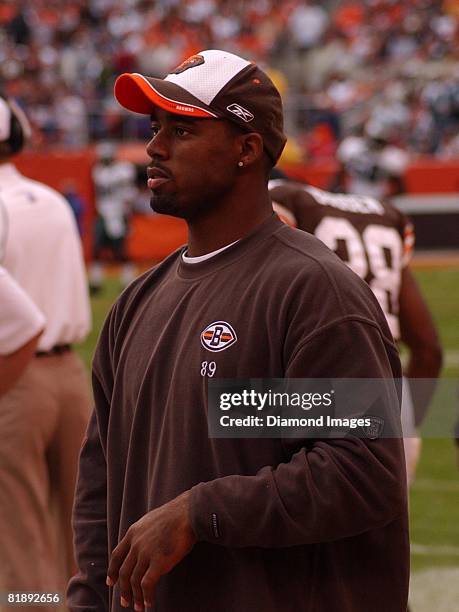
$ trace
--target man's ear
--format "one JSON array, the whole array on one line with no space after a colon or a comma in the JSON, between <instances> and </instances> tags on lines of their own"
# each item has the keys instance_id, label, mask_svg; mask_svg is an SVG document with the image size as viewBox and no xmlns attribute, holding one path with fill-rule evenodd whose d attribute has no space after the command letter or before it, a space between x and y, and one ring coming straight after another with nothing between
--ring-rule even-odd
<instances>
[{"instance_id":1,"label":"man's ear","mask_svg":"<svg viewBox=\"0 0 459 612\"><path fill-rule=\"evenodd\" d=\"M241 152L240 153L240 160L245 168L246 167L260 161L263 156L264 151L263 140L260 134L253 132L249 133L241 134L240 139Z\"/></svg>"}]
</instances>

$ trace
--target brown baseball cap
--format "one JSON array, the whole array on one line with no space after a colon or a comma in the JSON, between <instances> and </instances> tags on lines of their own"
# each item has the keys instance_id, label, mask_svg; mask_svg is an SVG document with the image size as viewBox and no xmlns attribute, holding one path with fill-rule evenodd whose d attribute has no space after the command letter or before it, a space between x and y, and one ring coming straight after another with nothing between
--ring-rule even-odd
<instances>
[{"instance_id":1,"label":"brown baseball cap","mask_svg":"<svg viewBox=\"0 0 459 612\"><path fill-rule=\"evenodd\" d=\"M114 94L119 103L128 110L144 114L151 114L155 107L159 107L171 113L198 118L225 118L237 124L245 131L258 133L262 136L265 150L275 165L286 143L286 137L283 131L283 118L282 101L279 93L270 79L257 65L229 52L217 50L206 50L190 57L163 79L147 77L137 73L125 73L119 76L115 83Z\"/></svg>"}]
</instances>

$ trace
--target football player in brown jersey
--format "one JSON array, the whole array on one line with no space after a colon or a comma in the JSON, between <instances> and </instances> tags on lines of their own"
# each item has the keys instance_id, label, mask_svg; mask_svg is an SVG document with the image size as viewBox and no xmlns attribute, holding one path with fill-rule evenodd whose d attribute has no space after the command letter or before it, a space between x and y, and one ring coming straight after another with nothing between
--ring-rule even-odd
<instances>
[{"instance_id":1,"label":"football player in brown jersey","mask_svg":"<svg viewBox=\"0 0 459 612\"><path fill-rule=\"evenodd\" d=\"M416 384L404 385L402 408L402 419L408 483L413 481L419 457L421 444L417 429L424 419L442 364L442 351L433 318L409 267L414 245L414 228L402 212L387 202L368 196L331 193L305 184L292 181L276 169L269 183L269 189L275 211L286 223L315 235L340 257L359 276L368 283L375 295L385 315L394 338L408 347L409 355L404 374L407 379L416 379Z\"/></svg>"}]
</instances>

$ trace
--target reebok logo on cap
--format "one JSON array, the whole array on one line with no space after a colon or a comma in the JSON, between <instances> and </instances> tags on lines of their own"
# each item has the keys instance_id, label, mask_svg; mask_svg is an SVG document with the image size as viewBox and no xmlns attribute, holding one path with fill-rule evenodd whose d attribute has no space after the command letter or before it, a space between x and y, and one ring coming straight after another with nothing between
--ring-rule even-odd
<instances>
[{"instance_id":1,"label":"reebok logo on cap","mask_svg":"<svg viewBox=\"0 0 459 612\"><path fill-rule=\"evenodd\" d=\"M233 113L244 121L249 122L253 120L254 119L254 115L249 111L236 103L233 103L227 107L227 110Z\"/></svg>"}]
</instances>

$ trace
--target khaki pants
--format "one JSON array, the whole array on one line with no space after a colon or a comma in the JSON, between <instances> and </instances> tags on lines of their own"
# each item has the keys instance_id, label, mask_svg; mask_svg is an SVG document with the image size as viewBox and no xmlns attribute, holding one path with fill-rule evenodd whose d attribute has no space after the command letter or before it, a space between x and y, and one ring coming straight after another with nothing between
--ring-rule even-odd
<instances>
[{"instance_id":1,"label":"khaki pants","mask_svg":"<svg viewBox=\"0 0 459 612\"><path fill-rule=\"evenodd\" d=\"M91 401L85 368L77 355L70 351L60 355L34 358L19 381L0 401L0 593L15 591L56 592L64 593L67 580L75 568L70 524L79 451L89 416ZM44 612L48 610L56 612L57 606L14 606L16 610Z\"/></svg>"}]
</instances>

